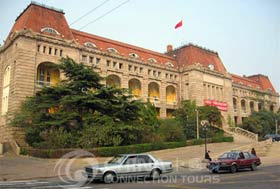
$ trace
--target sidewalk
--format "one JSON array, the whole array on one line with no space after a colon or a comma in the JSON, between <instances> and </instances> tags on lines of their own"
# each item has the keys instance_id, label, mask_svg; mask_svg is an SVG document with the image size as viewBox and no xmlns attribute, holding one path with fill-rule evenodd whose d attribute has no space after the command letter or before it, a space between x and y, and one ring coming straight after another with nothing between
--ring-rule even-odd
<instances>
[{"instance_id":1,"label":"sidewalk","mask_svg":"<svg viewBox=\"0 0 280 189\"><path fill-rule=\"evenodd\" d=\"M55 177L59 174L65 174L65 172L61 171L57 168L61 168L61 170L70 170L71 173L78 170L89 164L103 163L109 160L111 158L92 158L74 159L66 160L60 164L56 167L56 165L59 159L46 159L34 158L34 157L5 155L4 157L0 157L0 181L12 180L36 179L43 178ZM175 168L177 167L196 168L196 164L202 160L204 156L204 145L199 145L197 146L191 146L174 149L163 150L150 152L151 154L160 159L164 160L168 160L173 162ZM243 150L250 150L252 146L256 146L258 144L250 143L244 143L235 142L231 143L222 143L208 144L207 147L211 152L211 156L215 158L225 151L242 149ZM274 143L271 147L266 157L261 157L264 166L265 165L279 164L280 153L280 143ZM257 147L257 154L259 149Z\"/></svg>"}]
</instances>

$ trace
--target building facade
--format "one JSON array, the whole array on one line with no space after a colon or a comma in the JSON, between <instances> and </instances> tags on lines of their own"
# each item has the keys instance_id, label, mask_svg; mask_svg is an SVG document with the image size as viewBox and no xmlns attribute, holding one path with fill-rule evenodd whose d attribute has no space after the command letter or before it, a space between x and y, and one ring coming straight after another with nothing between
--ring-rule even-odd
<instances>
[{"instance_id":1,"label":"building facade","mask_svg":"<svg viewBox=\"0 0 280 189\"><path fill-rule=\"evenodd\" d=\"M244 118L249 116L252 111L258 111L265 108L275 112L279 109L279 95L275 90L268 77L260 74L251 76L239 76L228 72L219 57L218 53L192 44L188 44L175 49L169 44L165 53L160 53L91 34L70 28L64 16L64 11L35 3L31 3L17 18L5 42L0 49L0 105L0 143L11 140L17 136L17 130L6 123L11 113L17 111L25 97L32 96L45 85L52 86L59 82L65 76L52 65L59 64L60 58L68 56L76 61L91 67L102 76L108 78L102 82L108 85L129 89L134 96L145 101L149 100L154 104L160 117L171 117L173 112L177 109L182 100L195 100L198 106L206 105L217 106L222 113L224 126L226 126L229 118L234 120L235 124L241 123Z\"/></svg>"}]
</instances>

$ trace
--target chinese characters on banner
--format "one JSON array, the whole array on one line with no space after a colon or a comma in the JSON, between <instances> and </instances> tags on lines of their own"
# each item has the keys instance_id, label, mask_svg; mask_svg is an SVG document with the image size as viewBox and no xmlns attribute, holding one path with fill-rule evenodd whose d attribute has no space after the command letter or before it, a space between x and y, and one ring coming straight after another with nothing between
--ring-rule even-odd
<instances>
[{"instance_id":1,"label":"chinese characters on banner","mask_svg":"<svg viewBox=\"0 0 280 189\"><path fill-rule=\"evenodd\" d=\"M204 104L209 106L213 106L217 107L220 111L227 111L228 109L228 104L226 102L222 102L214 100L209 100L205 99L204 102Z\"/></svg>"}]
</instances>

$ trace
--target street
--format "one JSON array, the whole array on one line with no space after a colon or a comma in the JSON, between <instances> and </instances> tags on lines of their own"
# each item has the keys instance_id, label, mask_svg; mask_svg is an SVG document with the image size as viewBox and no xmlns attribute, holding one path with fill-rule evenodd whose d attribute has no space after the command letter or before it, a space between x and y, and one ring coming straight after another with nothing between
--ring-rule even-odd
<instances>
[{"instance_id":1,"label":"street","mask_svg":"<svg viewBox=\"0 0 280 189\"><path fill-rule=\"evenodd\" d=\"M273 166L260 166L257 171L243 170L238 172L234 174L228 173L212 174L205 170L198 171L194 171L187 169L182 170L168 175L164 175L161 179L153 181L154 180L142 180L126 182L121 182L113 184L95 183L91 183L82 187L76 187L75 182L71 183L65 183L61 182L58 178L46 179L31 180L21 181L14 181L0 182L0 189L23 188L42 189L47 188L51 188L55 189L62 188L86 188L107 189L111 189L136 188L142 189L151 188L159 188L168 189L172 188L185 189L225 189L223 188L246 189L250 188L259 189L267 188L274 189L280 189L280 165L275 165Z\"/></svg>"}]
</instances>

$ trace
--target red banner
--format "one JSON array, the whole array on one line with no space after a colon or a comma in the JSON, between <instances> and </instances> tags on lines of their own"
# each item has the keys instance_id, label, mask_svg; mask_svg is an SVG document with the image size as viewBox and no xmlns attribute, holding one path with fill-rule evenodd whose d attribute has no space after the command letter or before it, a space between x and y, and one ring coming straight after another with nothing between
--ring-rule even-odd
<instances>
[{"instance_id":1,"label":"red banner","mask_svg":"<svg viewBox=\"0 0 280 189\"><path fill-rule=\"evenodd\" d=\"M214 106L218 108L219 110L223 111L227 111L228 109L228 104L226 102L222 102L214 100L209 100L205 99L204 102L204 104L210 106Z\"/></svg>"}]
</instances>

